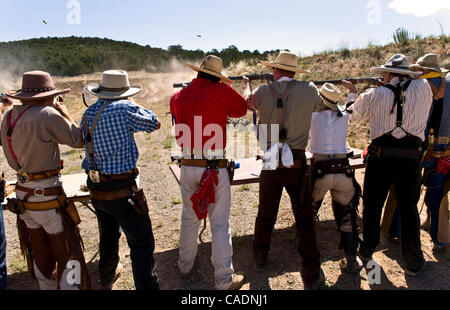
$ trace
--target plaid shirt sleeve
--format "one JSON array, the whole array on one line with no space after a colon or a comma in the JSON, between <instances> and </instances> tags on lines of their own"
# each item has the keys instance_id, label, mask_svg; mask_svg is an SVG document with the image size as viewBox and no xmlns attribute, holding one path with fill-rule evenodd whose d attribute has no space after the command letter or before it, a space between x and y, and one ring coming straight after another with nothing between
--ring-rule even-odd
<instances>
[{"instance_id":1,"label":"plaid shirt sleeve","mask_svg":"<svg viewBox=\"0 0 450 310\"><path fill-rule=\"evenodd\" d=\"M151 111L141 107L134 103L130 103L127 112L127 119L129 127L132 132L137 132L144 131L148 133L155 131L158 126L159 121L155 113Z\"/></svg>"}]
</instances>

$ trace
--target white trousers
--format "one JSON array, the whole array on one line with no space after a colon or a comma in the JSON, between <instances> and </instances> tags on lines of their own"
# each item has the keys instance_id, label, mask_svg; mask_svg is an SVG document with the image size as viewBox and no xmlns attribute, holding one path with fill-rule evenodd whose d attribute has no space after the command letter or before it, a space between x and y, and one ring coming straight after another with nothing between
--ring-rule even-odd
<instances>
[{"instance_id":1,"label":"white trousers","mask_svg":"<svg viewBox=\"0 0 450 310\"><path fill-rule=\"evenodd\" d=\"M208 213L212 235L212 255L211 260L215 270L215 285L218 290L226 290L232 283L232 276L234 272L232 261L233 252L232 248L231 231L229 222L229 218L231 198L231 187L227 169L219 169L219 183L215 190L216 203L209 206ZM183 209L181 219L179 259L178 264L179 268L182 273L188 273L192 270L196 257L198 245L198 236L200 223L193 209L193 205L190 199L197 189L206 168L188 167L182 167L180 184L183 203Z\"/></svg>"}]
</instances>

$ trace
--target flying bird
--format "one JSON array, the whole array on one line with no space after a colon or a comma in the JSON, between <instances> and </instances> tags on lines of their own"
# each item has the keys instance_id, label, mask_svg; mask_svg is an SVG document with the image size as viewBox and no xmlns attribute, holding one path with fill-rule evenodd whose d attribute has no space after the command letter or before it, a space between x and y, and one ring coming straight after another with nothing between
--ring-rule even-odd
<instances>
[{"instance_id":1,"label":"flying bird","mask_svg":"<svg viewBox=\"0 0 450 310\"><path fill-rule=\"evenodd\" d=\"M197 35L197 37L201 38L202 36L201 35Z\"/></svg>"},{"instance_id":2,"label":"flying bird","mask_svg":"<svg viewBox=\"0 0 450 310\"><path fill-rule=\"evenodd\" d=\"M47 25L47 23L44 19L43 22L43 23Z\"/></svg>"}]
</instances>

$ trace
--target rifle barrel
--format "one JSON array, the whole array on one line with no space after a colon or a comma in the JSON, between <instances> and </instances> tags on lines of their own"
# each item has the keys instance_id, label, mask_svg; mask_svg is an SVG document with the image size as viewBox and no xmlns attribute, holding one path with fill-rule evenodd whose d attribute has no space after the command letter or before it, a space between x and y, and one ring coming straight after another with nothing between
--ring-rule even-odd
<instances>
[{"instance_id":1,"label":"rifle barrel","mask_svg":"<svg viewBox=\"0 0 450 310\"><path fill-rule=\"evenodd\" d=\"M366 77L362 78L353 78L337 80L316 81L314 81L312 82L316 85L322 85L326 83L337 84L339 84L344 80L354 83L361 83L376 84L380 83L380 79L382 78L374 77Z\"/></svg>"},{"instance_id":2,"label":"rifle barrel","mask_svg":"<svg viewBox=\"0 0 450 310\"><path fill-rule=\"evenodd\" d=\"M322 85L326 83L339 84L344 80L354 83L380 84L381 77L364 77L362 78L354 78L334 80L316 81L312 82L316 85ZM245 76L252 81L259 80L263 80L271 82L275 81L272 74L256 74L252 75ZM173 88L182 88L190 85L189 81L188 83L179 83L173 84ZM244 76L231 76L228 78L234 81L242 81L244 78Z\"/></svg>"}]
</instances>

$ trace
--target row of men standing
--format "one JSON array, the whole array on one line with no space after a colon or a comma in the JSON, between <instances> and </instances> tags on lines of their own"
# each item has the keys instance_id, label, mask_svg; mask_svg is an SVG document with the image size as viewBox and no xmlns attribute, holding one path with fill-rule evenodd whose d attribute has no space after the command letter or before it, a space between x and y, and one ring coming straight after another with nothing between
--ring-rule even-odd
<instances>
[{"instance_id":1,"label":"row of men standing","mask_svg":"<svg viewBox=\"0 0 450 310\"><path fill-rule=\"evenodd\" d=\"M55 148L59 144L85 148L86 156L82 166L89 176L87 182L98 218L100 235L100 279L103 288L110 288L121 272L118 253L119 227L125 232L130 249L136 289L159 289L153 256L154 240L144 196L138 196L136 162L139 154L132 134L139 131L153 132L161 126L154 113L137 105L128 98L139 93L141 87L130 87L126 71L109 71L104 73L102 83L87 90L100 99L84 113L80 130L63 105L53 103L55 96L69 90L57 91L48 73L32 72L24 75L22 89L17 92L8 92L8 96L22 101L23 106L15 106L2 122L2 138L5 154L11 167L19 172L17 196L22 209L15 207L29 234L28 241L33 251L34 261L29 264L43 289L79 287L67 284L64 274L67 261L79 252L78 230L65 214L73 212L61 191L59 153ZM261 173L260 202L256 223L253 249L256 269L263 269L267 263L271 235L276 219L283 188L289 192L299 234L298 247L302 260L301 274L305 289L319 289L324 282L314 228L315 215L326 192L332 189L334 210L345 255L342 266L346 272L359 272L360 266L357 256L356 214L359 188L346 158L345 140L349 115L341 92L333 85L327 84L319 91L314 84L293 80L296 72L305 72L297 67L297 56L283 51L275 62L263 62L274 70L275 83L260 88L245 100L228 85L232 82L222 74L222 61L216 57L207 55L200 67L189 66L199 74L187 88L174 95L171 100L171 112L177 126L185 125L195 130L195 116L202 116L203 129L212 123L223 129L223 150L226 144L227 117L237 118L246 115L247 108L259 110L262 124L276 124L281 127L279 141L267 141L270 148L265 155L265 166L275 168ZM355 101L353 120L371 119L372 146L369 153L365 187L364 208L364 234L359 255L366 261L370 259L379 241L379 220L388 189L381 191L379 184L395 184L402 224L403 252L406 265L405 273L414 276L420 274L425 264L420 247L417 206L420 189L420 153L433 96L427 81L416 79L409 83L402 116L399 120L394 91L380 87L364 93ZM209 215L212 233L212 262L215 266L216 289L237 289L245 282L244 275L234 272L229 217L231 199L230 180L227 160L212 160L202 151L209 138L202 136L200 150L190 147L195 145L195 134L188 146L180 143L186 153L200 157L182 158L181 187L183 206L178 266L181 277L188 277L193 269L197 250L197 236L200 220ZM385 65L374 70L385 74L384 82L395 87L411 76L420 75L409 70L409 65L404 55L396 55ZM315 191L308 190L309 176L305 155L311 123L313 131L311 145L314 156ZM61 241L68 238L72 241L67 247L52 241L58 233ZM88 274L84 271L82 288L89 288ZM37 137L35 141L20 139L25 135ZM345 86L356 94L353 84L344 82ZM45 156L35 153L39 149L47 150ZM183 141L179 129L176 141ZM59 204L48 204L56 199ZM319 176L317 170L326 171Z\"/></svg>"},{"instance_id":2,"label":"row of men standing","mask_svg":"<svg viewBox=\"0 0 450 310\"><path fill-rule=\"evenodd\" d=\"M297 56L283 51L275 62L261 62L273 70L275 83L260 88L247 96L247 103L235 96L236 104L230 100L232 89L219 81L231 84L230 80L221 74L221 60L213 56L206 57L200 67L189 66L200 74L189 86L172 97L171 110L176 124L180 125L176 138L186 154L205 158L205 151L201 149L210 137L203 137L203 143L195 150L196 138L185 139L182 126L187 123L190 129L195 128L193 115L203 115L203 129L212 123L219 123L224 129L227 117L239 117L239 107L259 110L260 125L279 125L279 136L268 133L259 138L268 148L264 155L264 168L260 180L259 206L255 226L253 248L255 269L265 269L268 259L271 236L276 220L283 187L290 196L298 234L298 249L302 258L301 273L305 289L319 289L326 280L320 266L320 257L314 230L314 219L326 192L331 191L335 218L341 234L341 247L346 255L340 265L345 272L358 273L364 263L369 263L380 241L380 219L384 203L392 183L396 192L402 225L402 252L405 263L405 275L414 277L421 274L426 265L421 248L420 235L420 222L417 206L420 194L423 147L434 95L431 85L427 78L437 62L437 55L428 55L419 60L417 66L411 66L404 55L395 55L384 65L371 70L383 76L383 87L370 89L358 97L355 86L347 81L341 82L351 92L347 103L337 86L326 84L319 91L313 83L294 81L295 73L310 73L297 67ZM206 218L197 194L212 192L217 179L209 173L212 163L205 160L181 160L181 187L184 201L181 235L190 235L184 240L180 240L180 254L178 265L182 274L188 277L194 265L197 247L196 236L200 219ZM244 281L242 276L233 274L230 228L227 220L217 221L216 214L229 214L230 184L223 176L216 191L216 203L210 215L213 238L213 252L212 259L216 272L216 283L233 280L235 284ZM359 238L356 222L356 214L361 191L347 158L346 141L349 117L355 122L370 119L370 145L367 158L367 168L364 185L363 236ZM305 155L310 129L313 170L314 190L310 198L308 170ZM448 126L448 119L442 108L433 105L437 128ZM442 147L448 149L448 133L443 128L439 134ZM431 157L448 164L448 151L440 159L431 146ZM439 67L443 90L448 83ZM225 166L219 164L219 175L226 174ZM439 199L448 194L441 191ZM346 111L352 104L354 110ZM448 170L439 173L447 175ZM219 152L226 147L225 142Z\"/></svg>"}]
</instances>

